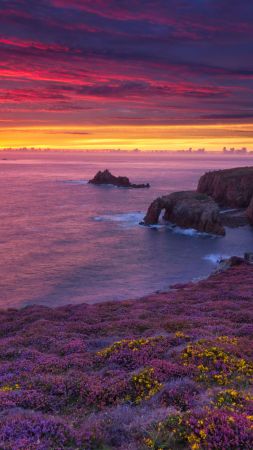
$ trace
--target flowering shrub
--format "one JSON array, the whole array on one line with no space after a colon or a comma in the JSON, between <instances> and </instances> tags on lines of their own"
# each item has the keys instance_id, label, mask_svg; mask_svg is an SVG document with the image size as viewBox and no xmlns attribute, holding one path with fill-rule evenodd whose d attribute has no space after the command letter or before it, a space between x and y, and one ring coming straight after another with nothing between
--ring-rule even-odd
<instances>
[{"instance_id":1,"label":"flowering shrub","mask_svg":"<svg viewBox=\"0 0 253 450\"><path fill-rule=\"evenodd\" d=\"M232 383L251 383L253 374L253 364L228 352L225 351L220 347L211 344L211 346L207 340L202 340L194 344L189 344L183 352L182 357L185 365L193 364L197 368L198 372L197 379L207 383L215 383L226 386Z\"/></svg>"},{"instance_id":2,"label":"flowering shrub","mask_svg":"<svg viewBox=\"0 0 253 450\"><path fill-rule=\"evenodd\" d=\"M162 391L160 396L160 400L163 405L168 406L173 406L182 411L186 411L193 407L197 397L200 391L197 384L191 380L186 379L184 380L178 380L174 382L169 383Z\"/></svg>"},{"instance_id":3,"label":"flowering shrub","mask_svg":"<svg viewBox=\"0 0 253 450\"><path fill-rule=\"evenodd\" d=\"M221 336L217 337L217 342L219 342L225 344L237 345L238 343L238 338L234 337L226 336Z\"/></svg>"},{"instance_id":4,"label":"flowering shrub","mask_svg":"<svg viewBox=\"0 0 253 450\"><path fill-rule=\"evenodd\" d=\"M134 374L131 379L131 390L130 394L125 398L137 404L144 400L148 400L158 392L160 391L163 385L157 380L155 376L155 372L153 368L145 368L137 374Z\"/></svg>"},{"instance_id":5,"label":"flowering shrub","mask_svg":"<svg viewBox=\"0 0 253 450\"><path fill-rule=\"evenodd\" d=\"M154 450L167 449L183 449L187 448L187 429L186 425L183 420L182 416L178 415L171 415L163 421L158 422L157 424L150 429L143 441L145 448Z\"/></svg>"},{"instance_id":6,"label":"flowering shrub","mask_svg":"<svg viewBox=\"0 0 253 450\"><path fill-rule=\"evenodd\" d=\"M14 391L18 389L20 389L20 385L16 383L15 385L5 385L0 387L0 392L9 392Z\"/></svg>"},{"instance_id":7,"label":"flowering shrub","mask_svg":"<svg viewBox=\"0 0 253 450\"><path fill-rule=\"evenodd\" d=\"M172 415L166 420L157 424L150 432L148 436L144 439L144 443L147 448L155 450L164 449L175 449L207 450L211 449L222 450L252 450L253 440L253 430L251 418L243 415L220 410L214 410L198 414Z\"/></svg>"},{"instance_id":8,"label":"flowering shrub","mask_svg":"<svg viewBox=\"0 0 253 450\"><path fill-rule=\"evenodd\" d=\"M51 448L65 449L78 448L79 442L74 431L60 420L55 420L54 418L46 417L40 414L16 414L2 418L0 425L0 447L5 449L26 450L43 450Z\"/></svg>"},{"instance_id":9,"label":"flowering shrub","mask_svg":"<svg viewBox=\"0 0 253 450\"><path fill-rule=\"evenodd\" d=\"M213 410L201 415L195 415L191 416L188 422L191 432L187 437L191 449L195 450L200 448L207 449L212 448L222 450L251 450L253 445L253 429L251 420L247 417L241 414L228 412L221 410Z\"/></svg>"},{"instance_id":10,"label":"flowering shrub","mask_svg":"<svg viewBox=\"0 0 253 450\"><path fill-rule=\"evenodd\" d=\"M167 349L168 343L165 337L161 336L156 336L158 337L153 337L137 339L124 339L120 341L116 342L112 345L96 353L98 357L101 362L106 361L112 363L117 364L128 369L132 369L146 364L151 358L155 356L162 355Z\"/></svg>"},{"instance_id":11,"label":"flowering shrub","mask_svg":"<svg viewBox=\"0 0 253 450\"><path fill-rule=\"evenodd\" d=\"M253 395L248 393L238 391L235 389L225 389L216 393L213 404L219 408L227 409L233 411L240 410L249 411L253 411Z\"/></svg>"},{"instance_id":12,"label":"flowering shrub","mask_svg":"<svg viewBox=\"0 0 253 450\"><path fill-rule=\"evenodd\" d=\"M180 378L180 379L186 376L192 375L194 372L194 368L186 366L185 366L180 362L178 363L160 359L150 360L150 365L154 368L155 374L157 378L160 382L165 382L171 379L176 378Z\"/></svg>"}]
</instances>

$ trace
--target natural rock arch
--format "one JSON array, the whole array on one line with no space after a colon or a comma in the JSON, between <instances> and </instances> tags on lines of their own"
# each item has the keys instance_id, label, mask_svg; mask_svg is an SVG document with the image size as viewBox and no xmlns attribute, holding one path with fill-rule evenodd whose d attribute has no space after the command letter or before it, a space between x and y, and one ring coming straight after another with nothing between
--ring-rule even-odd
<instances>
[{"instance_id":1,"label":"natural rock arch","mask_svg":"<svg viewBox=\"0 0 253 450\"><path fill-rule=\"evenodd\" d=\"M161 212L165 209L164 219L184 228L193 228L198 231L221 235L225 235L225 230L221 222L218 205L208 196L204 194L200 194L195 191L183 191L181 192L176 192L166 196L160 197L154 200L149 207L143 222L146 225L153 225L158 223Z\"/></svg>"}]
</instances>

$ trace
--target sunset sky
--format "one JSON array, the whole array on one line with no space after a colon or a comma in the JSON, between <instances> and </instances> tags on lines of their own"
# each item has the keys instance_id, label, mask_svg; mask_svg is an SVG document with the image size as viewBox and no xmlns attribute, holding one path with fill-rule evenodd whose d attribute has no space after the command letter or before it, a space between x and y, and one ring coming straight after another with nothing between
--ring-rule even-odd
<instances>
[{"instance_id":1,"label":"sunset sky","mask_svg":"<svg viewBox=\"0 0 253 450\"><path fill-rule=\"evenodd\" d=\"M204 148L218 151L224 146L253 148L253 4L252 0L131 0L13 0L0 0L0 148L25 146L80 149L97 149L112 148L131 149L137 147L143 150L160 149Z\"/></svg>"}]
</instances>

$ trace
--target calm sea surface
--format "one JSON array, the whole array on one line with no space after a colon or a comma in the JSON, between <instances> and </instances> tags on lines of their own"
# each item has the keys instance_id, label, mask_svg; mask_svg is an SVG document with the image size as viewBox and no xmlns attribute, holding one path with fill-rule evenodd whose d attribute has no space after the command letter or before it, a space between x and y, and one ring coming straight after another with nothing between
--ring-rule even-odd
<instances>
[{"instance_id":1,"label":"calm sea surface","mask_svg":"<svg viewBox=\"0 0 253 450\"><path fill-rule=\"evenodd\" d=\"M216 260L221 256L240 255L253 249L253 231L248 227L228 230L225 238L207 236L162 226L155 228L148 228L138 225L151 201L157 196L177 190L194 189L201 174L207 170L252 164L253 157L225 156L165 154L128 154L53 153L40 153L1 153L0 161L0 307L21 307L28 304L41 304L55 306L72 303L86 302L90 303L139 297L157 290L164 290L172 284L206 276L214 269ZM115 175L127 175L134 183L151 182L151 189L131 190L88 185L87 181L100 169L109 168Z\"/></svg>"}]
</instances>

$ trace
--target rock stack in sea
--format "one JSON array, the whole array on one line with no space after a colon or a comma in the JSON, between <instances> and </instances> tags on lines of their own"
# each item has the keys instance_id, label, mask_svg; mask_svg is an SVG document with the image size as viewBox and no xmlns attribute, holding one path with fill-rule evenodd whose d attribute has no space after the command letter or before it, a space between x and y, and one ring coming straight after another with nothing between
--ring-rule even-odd
<instances>
[{"instance_id":1,"label":"rock stack in sea","mask_svg":"<svg viewBox=\"0 0 253 450\"><path fill-rule=\"evenodd\" d=\"M123 176L119 176L117 177L111 174L111 173L107 168L106 170L97 172L93 179L89 180L89 184L100 185L113 185L118 187L131 188L149 188L150 184L149 183L143 184L137 184L131 183L128 177Z\"/></svg>"}]
</instances>

